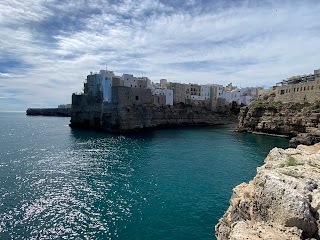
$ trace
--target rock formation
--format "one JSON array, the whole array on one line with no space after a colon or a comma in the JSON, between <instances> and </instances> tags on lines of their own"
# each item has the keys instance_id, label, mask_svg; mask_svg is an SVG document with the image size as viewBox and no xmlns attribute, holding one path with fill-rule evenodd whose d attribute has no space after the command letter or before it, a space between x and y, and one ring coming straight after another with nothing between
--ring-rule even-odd
<instances>
[{"instance_id":1,"label":"rock formation","mask_svg":"<svg viewBox=\"0 0 320 240\"><path fill-rule=\"evenodd\" d=\"M71 115L71 109L69 108L28 108L26 112L27 115L38 116L53 116L66 117L70 117Z\"/></svg>"},{"instance_id":2,"label":"rock formation","mask_svg":"<svg viewBox=\"0 0 320 240\"><path fill-rule=\"evenodd\" d=\"M295 147L300 143L310 145L320 141L320 104L318 103L311 104L307 103L302 104L298 103L262 102L258 101L248 106L241 108L239 116L239 131L244 132L261 132L270 134L285 135L289 137L298 137L293 139L290 142L290 146Z\"/></svg>"},{"instance_id":3,"label":"rock formation","mask_svg":"<svg viewBox=\"0 0 320 240\"><path fill-rule=\"evenodd\" d=\"M149 129L185 126L206 125L223 125L233 123L236 121L236 117L224 114L214 113L211 111L201 107L191 106L193 107L169 106L158 107L151 104L135 105L126 105L124 106L116 104L105 104L101 110L100 105L95 105L85 108L73 109L71 116L70 126L76 128L78 127L95 129L110 132L123 132L140 131Z\"/></svg>"},{"instance_id":4,"label":"rock formation","mask_svg":"<svg viewBox=\"0 0 320 240\"><path fill-rule=\"evenodd\" d=\"M312 146L299 145L295 150L291 148L286 150L276 148L272 149L267 157L263 166L257 169L257 174L253 180L248 183L243 183L234 188L229 207L227 211L216 226L216 236L218 240L263 239L286 239L290 240L299 239L319 239L320 224L319 220L320 206L320 143Z\"/></svg>"}]
</instances>

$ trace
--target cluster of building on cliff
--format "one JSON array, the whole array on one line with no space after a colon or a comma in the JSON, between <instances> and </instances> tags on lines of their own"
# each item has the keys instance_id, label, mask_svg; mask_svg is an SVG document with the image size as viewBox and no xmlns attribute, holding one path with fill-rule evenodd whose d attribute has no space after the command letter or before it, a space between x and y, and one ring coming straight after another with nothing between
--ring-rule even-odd
<instances>
[{"instance_id":1,"label":"cluster of building on cliff","mask_svg":"<svg viewBox=\"0 0 320 240\"><path fill-rule=\"evenodd\" d=\"M100 70L100 72L88 75L85 83L84 84L84 92L80 95L86 95L95 97L99 101L106 103L133 104L151 103L158 106L162 106L178 104L202 105L212 110L223 110L234 102L238 105L246 105L257 98L258 88L249 87L245 88L238 88L230 83L226 86L215 84L207 84L203 85L195 84L189 84L173 82L169 82L165 79L161 79L159 83L154 83L147 77L136 77L130 74L124 74L120 77L115 75L114 71Z\"/></svg>"},{"instance_id":2,"label":"cluster of building on cliff","mask_svg":"<svg viewBox=\"0 0 320 240\"><path fill-rule=\"evenodd\" d=\"M259 89L258 94L258 100L270 100L278 102L295 102L300 103L307 102L312 103L320 100L320 69L316 69L313 74L307 74L295 76L285 79L278 83L274 86L267 90Z\"/></svg>"}]
</instances>

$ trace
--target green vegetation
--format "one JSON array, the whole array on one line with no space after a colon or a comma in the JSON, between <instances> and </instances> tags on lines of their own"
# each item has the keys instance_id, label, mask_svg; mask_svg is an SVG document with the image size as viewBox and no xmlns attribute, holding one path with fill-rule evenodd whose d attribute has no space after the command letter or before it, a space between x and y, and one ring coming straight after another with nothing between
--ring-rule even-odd
<instances>
[{"instance_id":1,"label":"green vegetation","mask_svg":"<svg viewBox=\"0 0 320 240\"><path fill-rule=\"evenodd\" d=\"M256 101L250 104L252 105L249 106L256 107L267 107L271 106L271 103L270 102Z\"/></svg>"},{"instance_id":2,"label":"green vegetation","mask_svg":"<svg viewBox=\"0 0 320 240\"><path fill-rule=\"evenodd\" d=\"M264 188L265 186L265 182L260 182L259 185L260 187Z\"/></svg>"},{"instance_id":3,"label":"green vegetation","mask_svg":"<svg viewBox=\"0 0 320 240\"><path fill-rule=\"evenodd\" d=\"M320 101L318 101L314 103L315 105L314 104L315 108L316 109L320 109Z\"/></svg>"},{"instance_id":4,"label":"green vegetation","mask_svg":"<svg viewBox=\"0 0 320 240\"><path fill-rule=\"evenodd\" d=\"M244 194L245 198L250 198L251 196L249 192L245 192Z\"/></svg>"},{"instance_id":5,"label":"green vegetation","mask_svg":"<svg viewBox=\"0 0 320 240\"><path fill-rule=\"evenodd\" d=\"M270 101L270 102L258 100L253 102L249 105L253 107L263 107L261 108L275 107L282 104L281 102L276 102Z\"/></svg>"},{"instance_id":6,"label":"green vegetation","mask_svg":"<svg viewBox=\"0 0 320 240\"><path fill-rule=\"evenodd\" d=\"M287 165L290 166L295 166L300 165L302 164L298 164L295 158L291 156L288 158Z\"/></svg>"},{"instance_id":7,"label":"green vegetation","mask_svg":"<svg viewBox=\"0 0 320 240\"><path fill-rule=\"evenodd\" d=\"M192 105L190 104L186 104L182 102L180 102L178 106L180 107L178 108L184 108L182 109L187 108L192 108Z\"/></svg>"}]
</instances>

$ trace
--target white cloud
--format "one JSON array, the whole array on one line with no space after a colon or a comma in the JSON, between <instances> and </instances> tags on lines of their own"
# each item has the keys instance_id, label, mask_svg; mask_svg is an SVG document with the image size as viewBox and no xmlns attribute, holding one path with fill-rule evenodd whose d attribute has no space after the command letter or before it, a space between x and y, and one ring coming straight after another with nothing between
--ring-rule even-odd
<instances>
[{"instance_id":1,"label":"white cloud","mask_svg":"<svg viewBox=\"0 0 320 240\"><path fill-rule=\"evenodd\" d=\"M283 78L293 75L311 72L319 67L320 52L318 45L320 38L320 23L317 18L317 14L320 10L320 4L313 2L285 2L251 6L247 4L217 8L199 13L199 6L194 6L195 11L176 9L158 1L126 1L122 4L113 5L97 0L80 4L74 1L55 6L55 1L31 1L14 1L0 2L0 62L5 63L8 58L20 63L17 65L8 63L5 70L0 68L0 95L16 99L24 104L23 108L35 106L35 101L50 107L63 103L70 102L72 92L80 92L86 75L91 71L96 71L107 66L121 75L123 71L139 75L143 73L155 81L161 78L167 78L171 81L225 84L232 81L242 86L253 86L272 85ZM71 18L70 28L66 27L68 22L55 22L60 11L67 16L74 14L74 11L85 14L88 9L98 13L79 16L78 22ZM51 24L44 25L55 29L61 25L61 29L54 31L37 25L47 21ZM187 1L190 6L196 5L196 1ZM5 9L1 4L10 6ZM0 103L0 108L6 107ZM81 26L76 25L81 22Z\"/></svg>"}]
</instances>

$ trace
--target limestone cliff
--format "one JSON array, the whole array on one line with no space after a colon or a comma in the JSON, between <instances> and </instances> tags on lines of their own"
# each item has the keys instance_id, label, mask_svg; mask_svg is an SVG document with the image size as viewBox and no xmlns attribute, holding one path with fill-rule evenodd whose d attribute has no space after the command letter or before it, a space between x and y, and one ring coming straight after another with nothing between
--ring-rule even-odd
<instances>
[{"instance_id":1,"label":"limestone cliff","mask_svg":"<svg viewBox=\"0 0 320 240\"><path fill-rule=\"evenodd\" d=\"M290 103L260 102L258 101L248 106L241 108L239 116L239 131L260 132L272 134L285 135L289 137L298 137L293 139L290 143L293 148L299 144L305 144L310 145L320 141L320 127L319 123L320 115L320 104L318 103L311 104L307 103L302 104L296 103ZM305 134L298 135L302 133Z\"/></svg>"},{"instance_id":2,"label":"limestone cliff","mask_svg":"<svg viewBox=\"0 0 320 240\"><path fill-rule=\"evenodd\" d=\"M100 130L111 132L122 132L139 131L148 129L163 128L181 126L206 125L222 125L231 123L236 121L234 116L224 114L214 113L204 108L194 106L190 107L172 106L168 106L158 107L151 104L134 105L134 104L125 106L116 104L106 104L101 108L99 104L95 106L93 105L88 108L72 109L70 127L94 128Z\"/></svg>"},{"instance_id":3,"label":"limestone cliff","mask_svg":"<svg viewBox=\"0 0 320 240\"><path fill-rule=\"evenodd\" d=\"M291 239L320 239L319 234L320 192L319 188L320 180L320 143L312 146L299 145L295 150L291 148L286 150L275 148L271 151L265 160L265 164L257 170L257 174L253 180L248 183L243 183L234 188L229 207L227 211L216 226L216 235L218 240L263 239Z\"/></svg>"}]
</instances>

